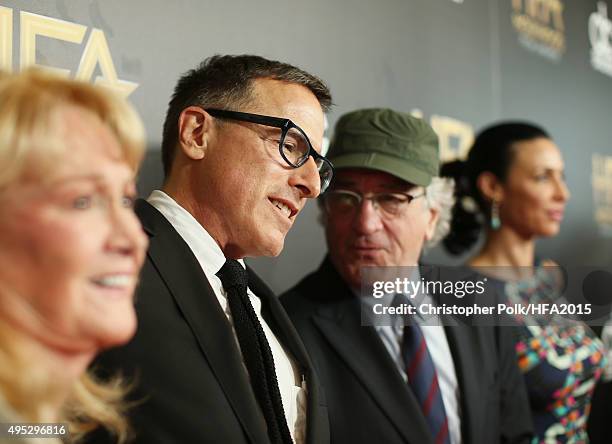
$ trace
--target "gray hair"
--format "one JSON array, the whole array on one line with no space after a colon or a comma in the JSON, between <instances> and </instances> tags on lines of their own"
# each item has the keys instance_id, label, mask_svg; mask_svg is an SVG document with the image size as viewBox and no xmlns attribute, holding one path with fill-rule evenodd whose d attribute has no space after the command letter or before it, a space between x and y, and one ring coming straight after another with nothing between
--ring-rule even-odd
<instances>
[{"instance_id":1,"label":"gray hair","mask_svg":"<svg viewBox=\"0 0 612 444\"><path fill-rule=\"evenodd\" d=\"M433 237L424 244L424 249L428 249L434 247L440 241L447 236L450 230L450 225L452 218L452 210L455 200L454 192L455 188L455 183L453 179L449 178L434 177L430 185L426 187L425 194L426 202L428 208L437 210L439 214Z\"/></svg>"}]
</instances>

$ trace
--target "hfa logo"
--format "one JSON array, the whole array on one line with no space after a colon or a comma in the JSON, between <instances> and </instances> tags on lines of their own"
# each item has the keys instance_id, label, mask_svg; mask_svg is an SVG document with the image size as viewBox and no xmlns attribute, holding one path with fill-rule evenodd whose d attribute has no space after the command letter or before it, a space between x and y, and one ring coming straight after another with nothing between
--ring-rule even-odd
<instances>
[{"instance_id":1,"label":"hfa logo","mask_svg":"<svg viewBox=\"0 0 612 444\"><path fill-rule=\"evenodd\" d=\"M589 37L591 45L591 64L594 69L612 77L612 22L607 15L607 4L601 1L597 3L598 11L591 14L589 18L588 29Z\"/></svg>"},{"instance_id":2,"label":"hfa logo","mask_svg":"<svg viewBox=\"0 0 612 444\"><path fill-rule=\"evenodd\" d=\"M430 125L437 135L439 140L440 159L442 163L449 162L456 160L465 160L469 150L474 140L474 129L469 123L450 117L433 114L430 118ZM419 109L412 109L411 114L416 118L424 119L423 112Z\"/></svg>"},{"instance_id":3,"label":"hfa logo","mask_svg":"<svg viewBox=\"0 0 612 444\"><path fill-rule=\"evenodd\" d=\"M559 61L566 49L565 38L565 30L563 18L563 12L564 6L560 0L512 0L512 23L519 36L519 42L527 49L555 61Z\"/></svg>"},{"instance_id":4,"label":"hfa logo","mask_svg":"<svg viewBox=\"0 0 612 444\"><path fill-rule=\"evenodd\" d=\"M83 25L27 12L20 10L19 61L18 65L20 70L33 65L67 76L71 76L71 71L67 69L40 65L36 64L36 37L46 37L76 44L82 44L88 28ZM74 78L85 81L91 81L96 67L99 66L101 75L93 79L94 83L114 90L127 97L138 87L137 83L122 80L118 78L104 32L100 29L92 28L84 48L77 68L74 74ZM0 69L11 71L13 66L13 10L9 8L0 6Z\"/></svg>"}]
</instances>

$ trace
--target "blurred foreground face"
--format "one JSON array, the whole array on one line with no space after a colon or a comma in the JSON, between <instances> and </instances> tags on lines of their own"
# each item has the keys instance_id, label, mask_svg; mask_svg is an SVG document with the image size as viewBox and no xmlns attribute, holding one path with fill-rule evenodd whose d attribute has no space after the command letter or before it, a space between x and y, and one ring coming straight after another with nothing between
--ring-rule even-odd
<instances>
[{"instance_id":1,"label":"blurred foreground face","mask_svg":"<svg viewBox=\"0 0 612 444\"><path fill-rule=\"evenodd\" d=\"M86 109L65 106L57 114L57 127L51 137L61 141L65 149L59 156L41 160L30 156L23 175L0 194L0 204L3 216L0 220L0 271L2 316L16 328L46 345L69 352L92 351L127 341L135 331L136 321L132 298L147 242L131 206L135 194L134 173L122 157L120 146L112 132Z\"/></svg>"},{"instance_id":2,"label":"blurred foreground face","mask_svg":"<svg viewBox=\"0 0 612 444\"><path fill-rule=\"evenodd\" d=\"M369 266L406 266L417 265L424 242L433 236L437 219L437 212L427 207L426 199L422 196L424 188L415 186L384 172L362 169L346 169L336 170L332 186L332 190L345 190L368 196L379 193L389 194L389 201L395 193L406 193L413 196L421 196L408 203L404 203L397 214L389 214L382 208L375 208L371 199L363 199L360 205L352 210L326 211L324 215L325 231L330 258L336 269L347 283L355 289L361 286L361 268Z\"/></svg>"},{"instance_id":3,"label":"blurred foreground face","mask_svg":"<svg viewBox=\"0 0 612 444\"><path fill-rule=\"evenodd\" d=\"M569 198L569 192L565 182L564 173L564 163L560 151L552 140L545 138L539 138L515 143L515 152L513 161L508 171L506 180L503 186L503 195L500 205L500 216L503 224L508 225L522 236L528 238L541 236L546 237L556 235L559 231L564 215L565 206Z\"/></svg>"}]
</instances>

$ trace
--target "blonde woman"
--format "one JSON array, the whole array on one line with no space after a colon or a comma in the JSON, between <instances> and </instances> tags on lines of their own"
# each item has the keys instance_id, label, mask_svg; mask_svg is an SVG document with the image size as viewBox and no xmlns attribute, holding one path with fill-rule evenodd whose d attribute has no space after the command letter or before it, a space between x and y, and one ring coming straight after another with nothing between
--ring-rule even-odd
<instances>
[{"instance_id":1,"label":"blonde woman","mask_svg":"<svg viewBox=\"0 0 612 444\"><path fill-rule=\"evenodd\" d=\"M127 425L121 414L122 384L102 385L86 372L87 366L100 350L126 342L135 333L136 321L132 300L147 241L131 207L135 192L134 177L144 151L144 135L141 122L131 107L122 99L94 86L57 77L37 71L28 71L18 75L0 74L0 423L66 423L70 436L61 438L70 443L100 425L105 426L122 442L127 438ZM18 433L6 442L38 442L35 436ZM49 444L55 440L49 438L40 441Z\"/></svg>"}]
</instances>

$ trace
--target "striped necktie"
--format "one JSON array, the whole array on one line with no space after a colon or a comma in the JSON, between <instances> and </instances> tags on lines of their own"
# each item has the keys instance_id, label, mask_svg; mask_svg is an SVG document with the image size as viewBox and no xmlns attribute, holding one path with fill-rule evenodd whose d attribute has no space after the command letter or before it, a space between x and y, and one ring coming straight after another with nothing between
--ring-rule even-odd
<instances>
[{"instance_id":1,"label":"striped necktie","mask_svg":"<svg viewBox=\"0 0 612 444\"><path fill-rule=\"evenodd\" d=\"M450 444L448 424L434 363L429 353L423 333L417 322L410 320L409 324L404 327L403 338L401 346L401 353L410 387L418 400L433 436L435 444Z\"/></svg>"}]
</instances>

